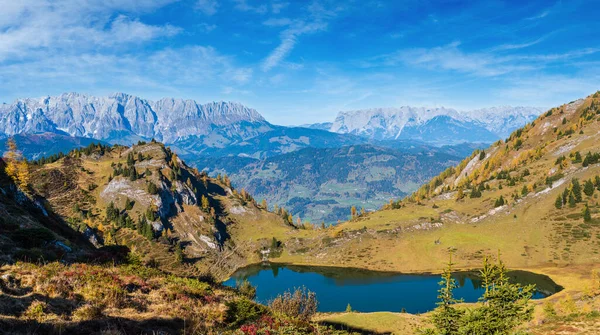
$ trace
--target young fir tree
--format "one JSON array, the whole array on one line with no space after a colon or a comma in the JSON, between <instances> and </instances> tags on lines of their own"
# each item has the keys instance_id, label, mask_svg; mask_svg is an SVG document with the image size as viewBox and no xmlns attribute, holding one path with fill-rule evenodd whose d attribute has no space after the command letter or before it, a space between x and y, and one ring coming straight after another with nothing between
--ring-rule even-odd
<instances>
[{"instance_id":1,"label":"young fir tree","mask_svg":"<svg viewBox=\"0 0 600 335\"><path fill-rule=\"evenodd\" d=\"M563 205L563 199L561 195L559 194L556 199L555 203L555 207L558 209L561 209Z\"/></svg>"},{"instance_id":2,"label":"young fir tree","mask_svg":"<svg viewBox=\"0 0 600 335\"><path fill-rule=\"evenodd\" d=\"M572 183L572 185L571 189L576 202L578 203L582 201L582 192L580 183L578 179L577 178L573 178Z\"/></svg>"},{"instance_id":3,"label":"young fir tree","mask_svg":"<svg viewBox=\"0 0 600 335\"><path fill-rule=\"evenodd\" d=\"M583 211L583 218L584 222L588 222L592 221L592 219L590 211L588 206L586 205Z\"/></svg>"},{"instance_id":4,"label":"young fir tree","mask_svg":"<svg viewBox=\"0 0 600 335\"><path fill-rule=\"evenodd\" d=\"M574 194L573 196L573 192L570 192L569 194L568 201L569 207L574 208L576 205L576 200Z\"/></svg>"},{"instance_id":5,"label":"young fir tree","mask_svg":"<svg viewBox=\"0 0 600 335\"><path fill-rule=\"evenodd\" d=\"M522 189L521 194L522 196L526 196L529 192L529 190L527 186L525 184Z\"/></svg>"},{"instance_id":6,"label":"young fir tree","mask_svg":"<svg viewBox=\"0 0 600 335\"><path fill-rule=\"evenodd\" d=\"M510 334L518 326L524 322L531 320L534 308L529 303L535 289L535 285L528 285L514 284L510 283L504 264L500 261L494 264L490 263L486 257L483 268L480 272L484 293L480 300L481 304L478 308L473 309L466 313L459 330L459 334Z\"/></svg>"},{"instance_id":7,"label":"young fir tree","mask_svg":"<svg viewBox=\"0 0 600 335\"><path fill-rule=\"evenodd\" d=\"M440 287L438 291L438 297L437 308L432 313L430 319L437 331L432 334L443 334L457 334L460 327L461 320L464 315L464 311L455 308L454 305L462 302L462 299L456 299L453 294L454 289L458 288L456 281L452 276L452 258L450 255L450 259L442 275L442 279L439 283Z\"/></svg>"},{"instance_id":8,"label":"young fir tree","mask_svg":"<svg viewBox=\"0 0 600 335\"><path fill-rule=\"evenodd\" d=\"M505 203L505 201L502 195L495 201L495 202L494 206L496 207L500 207L504 205Z\"/></svg>"},{"instance_id":9,"label":"young fir tree","mask_svg":"<svg viewBox=\"0 0 600 335\"><path fill-rule=\"evenodd\" d=\"M584 185L583 191L586 196L592 196L594 192L594 186L592 181L591 180L587 180Z\"/></svg>"},{"instance_id":10,"label":"young fir tree","mask_svg":"<svg viewBox=\"0 0 600 335\"><path fill-rule=\"evenodd\" d=\"M175 254L177 263L182 263L184 259L184 256L181 244L179 243L178 241L175 247Z\"/></svg>"},{"instance_id":11,"label":"young fir tree","mask_svg":"<svg viewBox=\"0 0 600 335\"><path fill-rule=\"evenodd\" d=\"M568 202L570 192L568 188L565 188L565 189L562 194L562 199L563 205L566 205Z\"/></svg>"}]
</instances>

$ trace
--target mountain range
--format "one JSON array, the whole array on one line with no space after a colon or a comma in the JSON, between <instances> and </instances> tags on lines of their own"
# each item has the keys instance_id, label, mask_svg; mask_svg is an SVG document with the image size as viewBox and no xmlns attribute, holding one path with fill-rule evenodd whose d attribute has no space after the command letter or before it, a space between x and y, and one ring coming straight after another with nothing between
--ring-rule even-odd
<instances>
[{"instance_id":1,"label":"mountain range","mask_svg":"<svg viewBox=\"0 0 600 335\"><path fill-rule=\"evenodd\" d=\"M433 108L404 106L399 108L380 108L340 112L328 130L338 133L344 133L357 135L379 140L400 139L417 139L434 144L452 144L466 142L490 143L508 136L512 131L533 120L546 109L535 107L513 107L507 106L465 111L460 111L450 108ZM322 129L329 124L322 123L308 126Z\"/></svg>"},{"instance_id":2,"label":"mountain range","mask_svg":"<svg viewBox=\"0 0 600 335\"><path fill-rule=\"evenodd\" d=\"M468 155L473 149L494 142L533 119L542 112L540 108L502 107L463 112L449 108L399 107L340 112L334 122L288 127L271 124L255 110L235 102L214 102L203 104L190 100L167 98L153 101L120 92L103 98L74 92L52 97L18 99L12 103L0 105L0 143L12 135L27 158L37 158L87 145L93 140L104 143L129 145L133 143L155 139L165 143L192 165L215 176L219 173L227 173L235 184L274 204L292 207L292 213L311 220L333 222L346 219L351 206L364 207L370 210L378 208L390 198L399 197L415 190L418 185ZM348 191L342 185L361 184L358 188ZM421 166L422 159L417 157L427 157L428 166Z\"/></svg>"}]
</instances>

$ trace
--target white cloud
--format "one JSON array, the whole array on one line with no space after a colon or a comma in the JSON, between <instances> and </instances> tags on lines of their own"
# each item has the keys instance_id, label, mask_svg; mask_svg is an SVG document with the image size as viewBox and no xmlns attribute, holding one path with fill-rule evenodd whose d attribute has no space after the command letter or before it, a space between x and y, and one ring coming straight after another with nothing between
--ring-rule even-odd
<instances>
[{"instance_id":1,"label":"white cloud","mask_svg":"<svg viewBox=\"0 0 600 335\"><path fill-rule=\"evenodd\" d=\"M572 51L559 54L542 54L524 55L518 54L500 55L496 54L497 48L490 51L466 52L461 50L459 41L444 46L429 48L418 48L401 50L397 52L377 57L371 62L363 63L362 67L387 66L396 66L400 64L423 67L434 70L453 71L484 77L490 77L504 75L510 73L520 73L541 69L553 63L564 62L600 52L599 48L590 48ZM518 47L510 48L505 47L501 50L519 49Z\"/></svg>"},{"instance_id":2,"label":"white cloud","mask_svg":"<svg viewBox=\"0 0 600 335\"><path fill-rule=\"evenodd\" d=\"M29 92L41 91L44 95L56 90L61 91L98 90L135 92L141 90L166 92L186 89L190 87L215 90L215 86L226 85L237 88L251 80L253 73L251 68L239 67L235 65L232 58L221 54L211 47L201 46L190 46L176 49L170 48L149 53L112 55L108 54L86 53L75 55L55 55L48 57L37 57L35 61L11 64L0 67L0 91L9 95L24 91Z\"/></svg>"},{"instance_id":3,"label":"white cloud","mask_svg":"<svg viewBox=\"0 0 600 335\"><path fill-rule=\"evenodd\" d=\"M272 18L263 22L264 25L274 27L288 27L280 33L280 43L263 61L261 66L262 70L266 72L279 65L291 52L295 46L299 37L305 34L309 34L325 30L328 25L328 21L336 15L337 11L341 10L339 7L332 10L327 9L317 2L313 2L307 9L308 15L304 18L293 20L286 18Z\"/></svg>"},{"instance_id":4,"label":"white cloud","mask_svg":"<svg viewBox=\"0 0 600 335\"><path fill-rule=\"evenodd\" d=\"M180 28L169 25L159 26L148 25L136 20L132 20L123 15L120 15L112 22L110 31L108 33L107 40L112 37L119 42L141 42L150 40L164 36L169 37L178 34L181 30Z\"/></svg>"},{"instance_id":5,"label":"white cloud","mask_svg":"<svg viewBox=\"0 0 600 335\"><path fill-rule=\"evenodd\" d=\"M101 46L135 42L139 43L162 37L168 37L177 34L181 29L170 25L148 25L136 19L131 19L129 16L157 8L173 0L153 1L146 0L138 1L129 0L125 1L110 0L106 1L78 0L52 1L48 0L33 1L29 0L19 1L12 1L0 0L0 6L3 10L0 15L0 42L0 62L12 59L20 60L30 58L36 51L55 52L82 52L95 49ZM115 18L113 16L115 11L123 13Z\"/></svg>"},{"instance_id":6,"label":"white cloud","mask_svg":"<svg viewBox=\"0 0 600 335\"><path fill-rule=\"evenodd\" d=\"M234 9L245 12L253 12L259 14L264 14L268 12L268 7L264 4L263 4L256 6L250 5L247 0L233 0L235 4Z\"/></svg>"},{"instance_id":7,"label":"white cloud","mask_svg":"<svg viewBox=\"0 0 600 335\"><path fill-rule=\"evenodd\" d=\"M205 14L210 16L215 15L219 6L217 0L198 0L196 5L199 10Z\"/></svg>"}]
</instances>

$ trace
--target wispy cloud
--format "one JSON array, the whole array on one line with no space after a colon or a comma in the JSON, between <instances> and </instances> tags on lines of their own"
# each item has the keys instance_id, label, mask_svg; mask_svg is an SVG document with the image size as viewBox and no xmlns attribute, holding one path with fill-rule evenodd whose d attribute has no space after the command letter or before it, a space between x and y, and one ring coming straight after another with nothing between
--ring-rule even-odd
<instances>
[{"instance_id":1,"label":"wispy cloud","mask_svg":"<svg viewBox=\"0 0 600 335\"><path fill-rule=\"evenodd\" d=\"M209 16L215 15L218 9L219 5L219 3L215 0L198 0L196 4L196 6L200 11Z\"/></svg>"},{"instance_id":2,"label":"wispy cloud","mask_svg":"<svg viewBox=\"0 0 600 335\"><path fill-rule=\"evenodd\" d=\"M600 52L599 48L591 48L576 50L558 54L518 54L500 55L493 50L487 52L483 51L467 52L461 49L459 41L444 46L429 48L404 49L394 53L377 57L371 62L363 63L365 67L382 66L396 66L400 64L427 68L432 70L453 71L484 77L490 77L504 75L510 73L519 73L541 69L553 63L573 60ZM521 49L517 47L509 48L505 47L501 50Z\"/></svg>"},{"instance_id":3,"label":"wispy cloud","mask_svg":"<svg viewBox=\"0 0 600 335\"><path fill-rule=\"evenodd\" d=\"M129 1L118 2L108 1L101 4L91 1L64 1L56 3L49 1L34 2L26 0L22 2L15 2L7 6L10 17L0 16L0 27L8 27L0 30L0 62L12 58L22 59L30 57L37 51L55 52L76 50L78 52L95 49L101 46L107 46L125 43L142 43L162 37L168 37L178 34L182 29L169 24L159 25L150 25L128 16L131 10L149 10L153 4L149 1L141 1L137 3L137 7ZM120 11L124 13L114 17L114 11ZM161 3L167 3L167 1L156 1L154 5Z\"/></svg>"},{"instance_id":4,"label":"wispy cloud","mask_svg":"<svg viewBox=\"0 0 600 335\"><path fill-rule=\"evenodd\" d=\"M547 9L543 11L536 15L526 18L526 20L538 20L544 18L550 14L550 9Z\"/></svg>"},{"instance_id":5,"label":"wispy cloud","mask_svg":"<svg viewBox=\"0 0 600 335\"><path fill-rule=\"evenodd\" d=\"M250 5L247 0L233 0L235 4L234 9L245 12L253 12L259 14L265 14L269 11L267 5L263 4L258 5L254 6L255 5Z\"/></svg>"},{"instance_id":6,"label":"wispy cloud","mask_svg":"<svg viewBox=\"0 0 600 335\"><path fill-rule=\"evenodd\" d=\"M307 9L308 14L303 18L292 20L288 18L272 18L263 22L263 25L275 27L288 27L280 33L280 43L263 61L261 66L262 70L266 72L277 66L281 62L288 56L295 46L299 37L306 34L310 34L326 30L328 26L328 21L337 15L336 14L343 9L338 7L331 9L326 8L318 2L313 2Z\"/></svg>"}]
</instances>

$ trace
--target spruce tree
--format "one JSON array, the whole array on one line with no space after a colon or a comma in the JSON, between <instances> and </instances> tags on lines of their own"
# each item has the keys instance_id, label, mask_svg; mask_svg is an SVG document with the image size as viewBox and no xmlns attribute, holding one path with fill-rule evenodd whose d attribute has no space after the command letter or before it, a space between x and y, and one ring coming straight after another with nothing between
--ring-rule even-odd
<instances>
[{"instance_id":1,"label":"spruce tree","mask_svg":"<svg viewBox=\"0 0 600 335\"><path fill-rule=\"evenodd\" d=\"M460 326L460 321L464 314L463 310L456 309L454 305L462 302L462 299L456 299L454 296L453 291L458 287L456 281L452 276L452 259L451 257L442 275L442 280L438 283L441 287L438 291L438 297L437 308L432 312L430 320L438 331L437 334L457 334Z\"/></svg>"},{"instance_id":2,"label":"spruce tree","mask_svg":"<svg viewBox=\"0 0 600 335\"><path fill-rule=\"evenodd\" d=\"M480 299L481 305L469 311L462 320L458 334L510 334L521 324L532 319L534 308L529 303L535 289L535 285L524 285L510 283L506 268L500 260L495 264L491 264L486 257L483 268L480 272L484 294Z\"/></svg>"},{"instance_id":3,"label":"spruce tree","mask_svg":"<svg viewBox=\"0 0 600 335\"><path fill-rule=\"evenodd\" d=\"M581 186L578 179L577 178L573 178L572 183L572 193L574 197L576 202L578 203L582 201L582 193Z\"/></svg>"},{"instance_id":4,"label":"spruce tree","mask_svg":"<svg viewBox=\"0 0 600 335\"><path fill-rule=\"evenodd\" d=\"M180 243L178 241L175 247L175 254L177 263L182 263L184 259L184 256L181 244Z\"/></svg>"},{"instance_id":5,"label":"spruce tree","mask_svg":"<svg viewBox=\"0 0 600 335\"><path fill-rule=\"evenodd\" d=\"M568 202L570 192L568 188L565 188L565 189L562 194L562 199L563 205L566 205Z\"/></svg>"},{"instance_id":6,"label":"spruce tree","mask_svg":"<svg viewBox=\"0 0 600 335\"><path fill-rule=\"evenodd\" d=\"M529 192L529 190L527 186L525 184L522 189L521 194L522 196L526 196Z\"/></svg>"},{"instance_id":7,"label":"spruce tree","mask_svg":"<svg viewBox=\"0 0 600 335\"><path fill-rule=\"evenodd\" d=\"M569 194L568 201L569 207L573 208L574 207L576 206L576 200L573 194L573 192L570 192Z\"/></svg>"},{"instance_id":8,"label":"spruce tree","mask_svg":"<svg viewBox=\"0 0 600 335\"><path fill-rule=\"evenodd\" d=\"M590 211L588 206L586 205L583 212L583 216L584 222L590 222L592 219Z\"/></svg>"},{"instance_id":9,"label":"spruce tree","mask_svg":"<svg viewBox=\"0 0 600 335\"><path fill-rule=\"evenodd\" d=\"M562 196L559 194L556 199L555 203L555 207L558 209L561 209L563 204Z\"/></svg>"},{"instance_id":10,"label":"spruce tree","mask_svg":"<svg viewBox=\"0 0 600 335\"><path fill-rule=\"evenodd\" d=\"M588 196L588 197L593 195L594 191L594 186L592 181L591 180L587 180L584 185L584 189L583 190L584 194Z\"/></svg>"}]
</instances>

